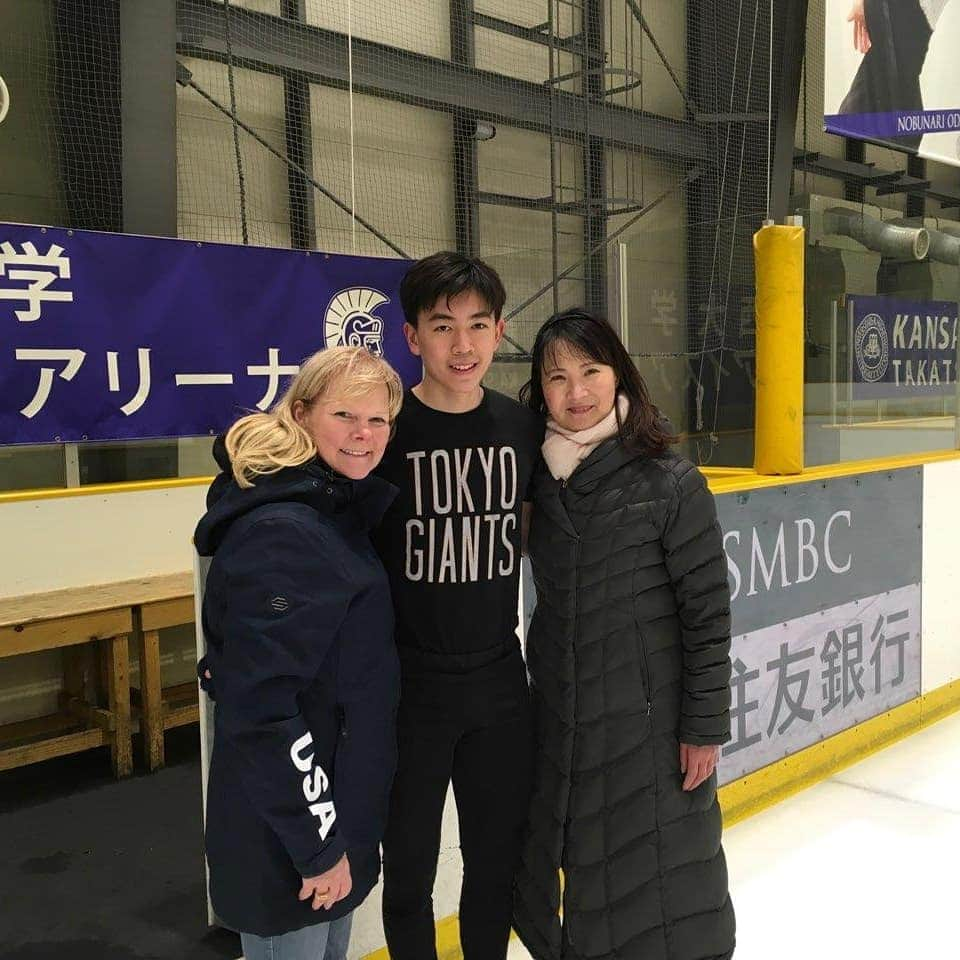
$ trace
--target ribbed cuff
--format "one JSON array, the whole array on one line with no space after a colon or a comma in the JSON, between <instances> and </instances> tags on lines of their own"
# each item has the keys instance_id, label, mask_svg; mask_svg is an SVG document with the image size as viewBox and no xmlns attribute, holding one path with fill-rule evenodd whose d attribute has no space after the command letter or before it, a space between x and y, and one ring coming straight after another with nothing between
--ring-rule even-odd
<instances>
[{"instance_id":1,"label":"ribbed cuff","mask_svg":"<svg viewBox=\"0 0 960 960\"><path fill-rule=\"evenodd\" d=\"M308 862L295 864L302 877L316 877L328 871L337 864L346 851L347 847L345 840L338 834L329 839L320 852Z\"/></svg>"}]
</instances>

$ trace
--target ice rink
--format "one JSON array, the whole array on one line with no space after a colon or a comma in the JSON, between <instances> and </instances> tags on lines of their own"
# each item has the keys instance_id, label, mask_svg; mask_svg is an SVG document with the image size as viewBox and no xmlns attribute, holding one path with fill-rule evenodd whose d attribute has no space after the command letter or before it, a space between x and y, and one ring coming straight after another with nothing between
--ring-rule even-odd
<instances>
[{"instance_id":1,"label":"ice rink","mask_svg":"<svg viewBox=\"0 0 960 960\"><path fill-rule=\"evenodd\" d=\"M736 960L812 960L816 958L862 958L872 960L960 957L960 934L957 927L958 887L954 859L960 851L960 715L954 715L809 789L727 830L724 837L738 927ZM526 960L530 955L516 942L511 943L510 960Z\"/></svg>"}]
</instances>

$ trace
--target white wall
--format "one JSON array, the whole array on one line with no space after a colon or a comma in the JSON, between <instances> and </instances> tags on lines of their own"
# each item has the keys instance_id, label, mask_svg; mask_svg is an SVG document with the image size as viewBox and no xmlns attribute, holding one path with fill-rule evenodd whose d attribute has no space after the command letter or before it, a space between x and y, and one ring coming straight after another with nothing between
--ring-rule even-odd
<instances>
[{"instance_id":1,"label":"white wall","mask_svg":"<svg viewBox=\"0 0 960 960\"><path fill-rule=\"evenodd\" d=\"M242 243L240 184L236 162L233 125L229 117L204 100L195 90L177 85L178 236L199 241ZM265 246L290 246L290 235L286 166L241 129L238 134L245 185L246 213L250 243ZM281 153L286 153L282 78L236 67L234 74L238 117ZM191 72L196 84L227 108L231 105L227 66L200 59L179 58Z\"/></svg>"},{"instance_id":2,"label":"white wall","mask_svg":"<svg viewBox=\"0 0 960 960\"><path fill-rule=\"evenodd\" d=\"M960 535L960 512L957 508L957 491L960 487L960 460L925 465L923 476L923 549L922 640L922 691L926 693L960 678L960 617L956 601L957 585L960 581Z\"/></svg>"},{"instance_id":3,"label":"white wall","mask_svg":"<svg viewBox=\"0 0 960 960\"><path fill-rule=\"evenodd\" d=\"M206 483L165 489L16 501L0 504L0 525L8 548L0 553L0 597L13 597L25 594L190 570L192 530L203 511Z\"/></svg>"},{"instance_id":4,"label":"white wall","mask_svg":"<svg viewBox=\"0 0 960 960\"><path fill-rule=\"evenodd\" d=\"M0 552L0 598L148 576L183 572L190 569L192 529L203 512L207 483L157 490L49 498L0 503L0 529L7 549ZM62 683L62 650L52 650L21 657L0 658L0 724L15 722L55 712ZM161 669L164 685L186 682L194 676L193 628L176 627L161 632ZM135 687L139 684L138 660L131 650L131 679Z\"/></svg>"},{"instance_id":5,"label":"white wall","mask_svg":"<svg viewBox=\"0 0 960 960\"><path fill-rule=\"evenodd\" d=\"M441 58L450 58L449 11L447 0L419 0L398 4L361 2L346 3L327 0L306 0L306 23L346 34L349 30L355 37Z\"/></svg>"},{"instance_id":6,"label":"white wall","mask_svg":"<svg viewBox=\"0 0 960 960\"><path fill-rule=\"evenodd\" d=\"M355 199L351 201L350 102L349 92L311 83L310 100L314 177L348 206L354 201L355 211L414 259L455 245L452 120L448 114L360 94L353 95ZM392 257L397 255L359 224L355 230L356 246L350 217L319 191L314 191L318 248L327 252Z\"/></svg>"}]
</instances>

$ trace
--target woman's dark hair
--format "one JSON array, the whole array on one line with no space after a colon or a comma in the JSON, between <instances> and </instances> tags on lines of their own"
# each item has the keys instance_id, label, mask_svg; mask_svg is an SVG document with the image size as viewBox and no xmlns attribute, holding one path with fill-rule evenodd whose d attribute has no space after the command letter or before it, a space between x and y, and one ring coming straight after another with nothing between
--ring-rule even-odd
<instances>
[{"instance_id":1,"label":"woman's dark hair","mask_svg":"<svg viewBox=\"0 0 960 960\"><path fill-rule=\"evenodd\" d=\"M545 322L538 332L532 350L531 378L520 390L520 400L538 413L547 413L541 377L546 363L551 362L558 349L566 348L576 355L612 367L618 389L629 401L629 410L623 422L616 406L620 438L629 448L655 456L664 453L678 438L668 430L668 424L651 400L644 381L616 333L606 320L580 309L572 309L554 315Z\"/></svg>"},{"instance_id":2,"label":"woman's dark hair","mask_svg":"<svg viewBox=\"0 0 960 960\"><path fill-rule=\"evenodd\" d=\"M448 300L468 291L476 292L483 300L495 319L500 319L506 296L505 289L497 272L481 260L450 251L442 251L420 260L411 267L402 279L400 287L400 297L405 319L411 326L416 327L420 311L431 309L439 299Z\"/></svg>"}]
</instances>

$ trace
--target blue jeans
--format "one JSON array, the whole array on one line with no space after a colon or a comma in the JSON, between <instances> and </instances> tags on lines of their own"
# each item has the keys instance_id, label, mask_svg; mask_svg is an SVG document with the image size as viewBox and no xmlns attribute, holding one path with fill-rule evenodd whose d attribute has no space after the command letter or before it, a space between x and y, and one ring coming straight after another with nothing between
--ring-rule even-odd
<instances>
[{"instance_id":1,"label":"blue jeans","mask_svg":"<svg viewBox=\"0 0 960 960\"><path fill-rule=\"evenodd\" d=\"M277 936L263 937L241 932L241 941L245 960L346 960L351 928L352 913L329 923L319 923Z\"/></svg>"}]
</instances>

